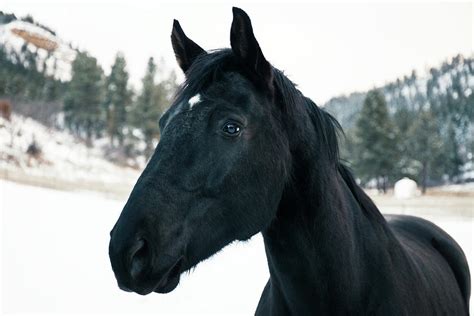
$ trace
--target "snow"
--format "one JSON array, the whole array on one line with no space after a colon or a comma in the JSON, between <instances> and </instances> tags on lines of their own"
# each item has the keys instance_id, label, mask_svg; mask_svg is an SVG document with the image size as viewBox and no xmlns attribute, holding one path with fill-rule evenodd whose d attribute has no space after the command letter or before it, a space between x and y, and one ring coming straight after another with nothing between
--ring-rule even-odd
<instances>
[{"instance_id":1,"label":"snow","mask_svg":"<svg viewBox=\"0 0 474 316\"><path fill-rule=\"evenodd\" d=\"M426 95L427 91L427 81L428 81L426 77L421 77L423 78L417 78L416 82L415 82L417 90L423 95Z\"/></svg>"},{"instance_id":2,"label":"snow","mask_svg":"<svg viewBox=\"0 0 474 316\"><path fill-rule=\"evenodd\" d=\"M470 87L474 87L474 76L469 76L468 79L467 85Z\"/></svg>"},{"instance_id":3,"label":"snow","mask_svg":"<svg viewBox=\"0 0 474 316\"><path fill-rule=\"evenodd\" d=\"M465 96L468 97L472 94L472 89L471 88L467 88L464 92Z\"/></svg>"},{"instance_id":4,"label":"snow","mask_svg":"<svg viewBox=\"0 0 474 316\"><path fill-rule=\"evenodd\" d=\"M119 290L109 263L108 252L109 232L117 219L125 201L108 199L96 194L64 192L0 181L0 202L3 218L3 231L2 258L3 265L2 296L4 313L53 314L123 314L132 315L152 313L162 315L223 315L249 315L253 314L268 277L268 273L262 240L260 234L247 243L237 243L226 248L221 253L202 263L190 275L184 275L177 289L168 295L152 294L145 297Z\"/></svg>"},{"instance_id":5,"label":"snow","mask_svg":"<svg viewBox=\"0 0 474 316\"><path fill-rule=\"evenodd\" d=\"M394 186L394 196L399 199L404 199L411 198L417 195L417 183L413 180L406 177L396 182Z\"/></svg>"},{"instance_id":6,"label":"snow","mask_svg":"<svg viewBox=\"0 0 474 316\"><path fill-rule=\"evenodd\" d=\"M5 173L22 171L26 176L65 180L69 182L92 183L101 183L107 185L122 184L132 185L139 176L139 171L134 169L121 167L106 160L100 147L88 148L85 144L65 131L48 128L33 119L14 114L10 122L0 118L0 170ZM34 139L44 153L40 161L29 159L26 150Z\"/></svg>"},{"instance_id":7,"label":"snow","mask_svg":"<svg viewBox=\"0 0 474 316\"><path fill-rule=\"evenodd\" d=\"M469 182L471 183L455 184L451 184L442 186L437 188L437 189L441 191L452 192L474 192L474 182ZM470 175L473 179L474 177L474 171L470 171ZM467 172L466 175L468 174ZM474 210L474 205L473 208Z\"/></svg>"},{"instance_id":8,"label":"snow","mask_svg":"<svg viewBox=\"0 0 474 316\"><path fill-rule=\"evenodd\" d=\"M57 44L57 48L51 52L52 58L47 59L46 65L47 69L47 73L62 81L68 81L71 77L71 67L76 55L76 51L69 46L69 44L63 41L58 37L52 34L40 27L25 21L17 20L9 23L0 25L0 45L3 45L8 51L12 52L21 53L22 46L26 43L24 39L13 33L13 30L22 30L53 42ZM28 44L27 46L30 51L37 51L40 58L37 64L41 66L43 62L48 56L48 52L41 48L37 48L32 44Z\"/></svg>"},{"instance_id":9,"label":"snow","mask_svg":"<svg viewBox=\"0 0 474 316\"><path fill-rule=\"evenodd\" d=\"M144 297L133 293L127 293L118 289L108 258L109 232L118 217L125 200L111 200L100 195L84 192L66 192L27 186L0 180L0 205L2 212L2 287L3 313L52 314L110 314L135 315L139 314L178 315L253 315L268 276L262 237L258 235L245 243L235 243L201 264L190 274L183 277L177 289L167 295L153 294ZM461 244L472 266L473 262L473 217L447 216L424 216L432 220L448 232Z\"/></svg>"},{"instance_id":10,"label":"snow","mask_svg":"<svg viewBox=\"0 0 474 316\"><path fill-rule=\"evenodd\" d=\"M406 99L410 99L410 90L409 86L405 86L407 85L403 86L402 91L401 89L401 93Z\"/></svg>"},{"instance_id":11,"label":"snow","mask_svg":"<svg viewBox=\"0 0 474 316\"><path fill-rule=\"evenodd\" d=\"M448 90L452 85L453 84L452 79L449 73L446 73L439 77L439 78L437 82L439 86L440 92L440 94L446 94Z\"/></svg>"}]
</instances>

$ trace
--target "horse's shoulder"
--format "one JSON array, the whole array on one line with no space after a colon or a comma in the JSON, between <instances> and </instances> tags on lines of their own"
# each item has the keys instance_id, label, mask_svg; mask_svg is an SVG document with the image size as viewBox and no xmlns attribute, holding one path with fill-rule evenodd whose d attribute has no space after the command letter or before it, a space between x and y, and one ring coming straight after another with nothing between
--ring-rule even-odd
<instances>
[{"instance_id":1,"label":"horse's shoulder","mask_svg":"<svg viewBox=\"0 0 474 316\"><path fill-rule=\"evenodd\" d=\"M452 239L446 232L432 222L422 218L416 216L408 215L399 215L389 214L384 216L390 228L399 234L413 234L421 238L427 238L430 242L432 237L440 237Z\"/></svg>"},{"instance_id":2,"label":"horse's shoulder","mask_svg":"<svg viewBox=\"0 0 474 316\"><path fill-rule=\"evenodd\" d=\"M452 248L462 254L462 250L453 238L441 228L430 221L419 217L408 215L385 215L388 224L393 233L402 244L411 243L411 244L415 243L424 247L428 246L428 248L435 249L439 252L440 245Z\"/></svg>"},{"instance_id":3,"label":"horse's shoulder","mask_svg":"<svg viewBox=\"0 0 474 316\"><path fill-rule=\"evenodd\" d=\"M458 243L447 233L442 229L433 223L420 217L404 215L386 215L385 217L389 226L405 248L410 248L414 249L418 252L429 251L435 251L441 255L450 267L455 277L461 291L465 304L469 306L470 288L470 273L466 257ZM418 245L424 245L420 249Z\"/></svg>"}]
</instances>

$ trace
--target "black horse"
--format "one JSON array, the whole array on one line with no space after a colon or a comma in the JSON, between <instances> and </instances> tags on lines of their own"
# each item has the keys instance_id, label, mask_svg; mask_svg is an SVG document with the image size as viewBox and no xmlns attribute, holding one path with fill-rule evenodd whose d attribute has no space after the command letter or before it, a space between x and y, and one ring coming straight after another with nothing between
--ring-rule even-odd
<instances>
[{"instance_id":1,"label":"black horse","mask_svg":"<svg viewBox=\"0 0 474 316\"><path fill-rule=\"evenodd\" d=\"M231 48L207 52L185 35L178 22L174 21L171 39L178 63L187 77L170 108L160 120L161 141L135 186L111 234L109 254L119 288L144 295L152 292L167 293L176 288L182 274L235 240L246 240L259 232L263 234L270 275L256 311L256 315L469 315L470 277L468 265L462 250L448 234L427 220L409 216L383 216L370 199L356 183L347 168L339 161L337 140L339 125L331 116L303 95L287 77L266 60L254 36L250 19L244 11L234 7L231 31Z\"/></svg>"}]
</instances>

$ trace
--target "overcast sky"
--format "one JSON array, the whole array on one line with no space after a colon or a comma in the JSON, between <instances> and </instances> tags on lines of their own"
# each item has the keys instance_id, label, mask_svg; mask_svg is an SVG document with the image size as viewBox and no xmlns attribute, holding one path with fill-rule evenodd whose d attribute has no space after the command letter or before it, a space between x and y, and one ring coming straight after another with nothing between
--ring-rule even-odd
<instances>
[{"instance_id":1,"label":"overcast sky","mask_svg":"<svg viewBox=\"0 0 474 316\"><path fill-rule=\"evenodd\" d=\"M107 73L117 51L125 52L133 84L139 83L149 56L163 57L169 68L176 67L170 41L170 34L173 18L178 19L187 35L207 50L228 46L233 4L242 8L251 16L257 38L267 59L277 67L285 71L304 93L320 104L337 95L367 89L381 85L409 73L414 68L423 73L428 67L437 65L447 58L459 53L469 55L473 54L473 21L474 9L471 2L457 3L400 3L396 4L312 3L241 1L184 2L180 1L124 1L84 0L78 1L0 0L0 10L14 13L19 17L30 13L37 20L57 31L60 37L88 51L97 58Z\"/></svg>"}]
</instances>

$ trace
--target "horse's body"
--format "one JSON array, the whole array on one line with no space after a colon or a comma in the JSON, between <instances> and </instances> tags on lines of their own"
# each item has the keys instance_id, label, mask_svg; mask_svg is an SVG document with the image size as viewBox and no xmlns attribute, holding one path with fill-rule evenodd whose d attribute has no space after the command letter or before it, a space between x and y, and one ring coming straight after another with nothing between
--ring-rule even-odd
<instances>
[{"instance_id":1,"label":"horse's body","mask_svg":"<svg viewBox=\"0 0 474 316\"><path fill-rule=\"evenodd\" d=\"M245 240L259 232L263 234L271 278L264 289L256 315L467 315L469 311L470 281L469 269L463 252L452 238L432 223L415 217L391 216L385 219L370 199L355 182L349 171L339 162L337 139L338 124L332 117L302 95L290 80L267 62L254 36L250 20L241 9L235 9L231 33L231 50L221 50L208 53L186 36L176 21L173 28L172 41L178 63L186 74L186 81L173 104L160 121L162 137L157 149L136 185L111 235L109 254L119 286L125 290L145 294L152 292L166 293L178 286L180 275L234 240Z\"/></svg>"},{"instance_id":2,"label":"horse's body","mask_svg":"<svg viewBox=\"0 0 474 316\"><path fill-rule=\"evenodd\" d=\"M343 177L337 176L340 187L340 200L345 203L336 203L324 214L318 213L318 223L328 222L324 225L313 226L313 222L299 215L307 211L303 205L320 205L317 200L302 196L302 208L298 208L297 198L290 199L287 206L283 205L279 212L288 214L275 221L263 234L271 276L260 299L256 315L467 315L469 298L469 270L461 249L450 236L430 222L416 217L397 215L387 216L387 222L376 214L367 216L357 197L368 199L362 191L350 192L356 188L350 182L347 186ZM370 202L367 212L378 212Z\"/></svg>"}]
</instances>

